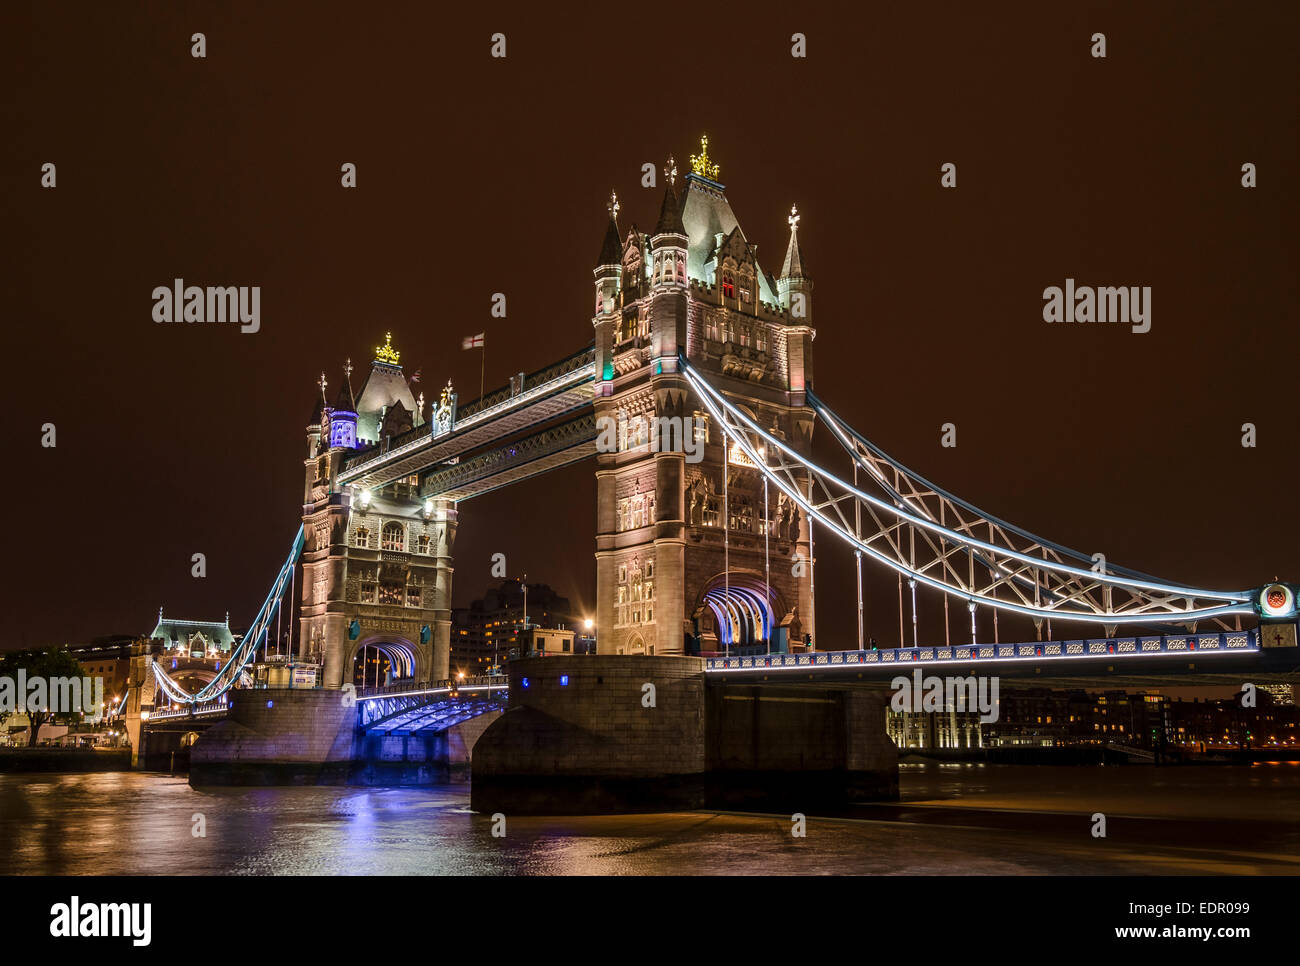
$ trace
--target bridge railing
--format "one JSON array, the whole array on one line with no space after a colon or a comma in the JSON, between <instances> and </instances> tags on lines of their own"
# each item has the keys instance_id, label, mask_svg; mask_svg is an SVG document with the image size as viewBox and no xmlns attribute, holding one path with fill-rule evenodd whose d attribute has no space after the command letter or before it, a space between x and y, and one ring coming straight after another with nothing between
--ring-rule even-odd
<instances>
[{"instance_id":1,"label":"bridge railing","mask_svg":"<svg viewBox=\"0 0 1300 966\"><path fill-rule=\"evenodd\" d=\"M706 659L706 672L767 669L796 669L939 664L968 663L975 661L1031 661L1085 659L1119 659L1173 655L1237 653L1259 651L1259 632L1253 629L1245 631L1181 635L1147 636L1023 643L928 646L842 651L818 651L792 654L750 655Z\"/></svg>"},{"instance_id":2,"label":"bridge railing","mask_svg":"<svg viewBox=\"0 0 1300 966\"><path fill-rule=\"evenodd\" d=\"M457 406L456 421L460 423L500 405L507 403L521 395L591 364L595 357L595 349L592 345L534 372L525 374L521 387L512 383L487 392L482 397ZM342 466L345 472L364 465L376 458L398 450L405 446L428 438L433 428L426 423L391 438L385 451L375 444L346 457Z\"/></svg>"},{"instance_id":3,"label":"bridge railing","mask_svg":"<svg viewBox=\"0 0 1300 966\"><path fill-rule=\"evenodd\" d=\"M421 681L405 680L382 686L357 688L356 693L358 701L411 693L427 692L493 685L505 686L509 683L505 675L484 675L434 681Z\"/></svg>"}]
</instances>

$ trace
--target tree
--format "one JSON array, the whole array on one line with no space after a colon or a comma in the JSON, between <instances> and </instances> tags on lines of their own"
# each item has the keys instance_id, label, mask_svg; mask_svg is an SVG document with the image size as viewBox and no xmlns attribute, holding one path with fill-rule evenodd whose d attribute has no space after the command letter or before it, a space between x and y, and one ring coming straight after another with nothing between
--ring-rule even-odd
<instances>
[{"instance_id":1,"label":"tree","mask_svg":"<svg viewBox=\"0 0 1300 966\"><path fill-rule=\"evenodd\" d=\"M20 669L25 671L26 681L43 678L47 691L47 700L44 707L33 709L27 708L27 694L18 694L15 689L15 711L26 711L31 726L28 743L29 747L35 746L40 728L48 723L52 724L62 721L71 723L79 719L80 711L67 711L53 712L49 710L51 684L57 678L82 678L84 673L78 661L63 646L48 650L36 649L6 653L0 661L0 678L9 678L16 690Z\"/></svg>"}]
</instances>

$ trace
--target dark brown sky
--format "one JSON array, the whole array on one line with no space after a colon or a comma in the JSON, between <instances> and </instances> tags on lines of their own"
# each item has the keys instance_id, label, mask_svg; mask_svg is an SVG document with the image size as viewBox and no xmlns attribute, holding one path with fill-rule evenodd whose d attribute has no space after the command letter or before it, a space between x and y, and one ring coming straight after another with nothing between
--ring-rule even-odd
<instances>
[{"instance_id":1,"label":"dark brown sky","mask_svg":"<svg viewBox=\"0 0 1300 966\"><path fill-rule=\"evenodd\" d=\"M766 268L778 270L791 201L801 206L804 252L814 277L818 393L890 453L976 504L1055 540L1173 580L1231 589L1300 574L1296 501L1297 28L1295 4L1169 3L898 4L839 10L743 3L729 16L688 5L592 4L559 17L553 4L487 13L485 4L7 4L0 14L0 228L6 415L4 647L149 630L160 603L177 616L250 618L298 523L306 421L319 371L367 359L387 329L430 395L447 378L476 387L478 355L459 351L460 337L487 329L489 385L573 351L591 339L592 275L611 187L619 189L625 219L652 226L660 193L639 188L640 165L691 153L706 130L732 205ZM463 504L456 577L459 602L483 592L492 552L588 606L593 601L594 484L587 466ZM151 290L177 276L197 285L261 285L263 330L153 324ZM1044 324L1041 291L1070 277L1089 284L1151 285L1153 330ZM849 557L824 548L818 572L820 643L853 643ZM898 636L893 579L870 586L871 631L885 643ZM508 319L489 319L489 297L508 293ZM958 165L958 189L940 190L939 166ZM358 189L339 187L342 162L358 164ZM493 31L509 38L505 61L487 56ZM958 424L958 448L938 446L943 421ZM1107 33L1108 58L1088 56L1093 31ZM1244 161L1258 165L1259 188L1239 187ZM808 59L790 57L792 32L808 35ZM208 578L190 578L191 553L207 554ZM57 163L58 188L39 187L43 162ZM192 32L207 34L208 58L190 58ZM1244 421L1258 424L1258 449L1240 447ZM40 448L44 422L57 424L57 449Z\"/></svg>"}]
</instances>

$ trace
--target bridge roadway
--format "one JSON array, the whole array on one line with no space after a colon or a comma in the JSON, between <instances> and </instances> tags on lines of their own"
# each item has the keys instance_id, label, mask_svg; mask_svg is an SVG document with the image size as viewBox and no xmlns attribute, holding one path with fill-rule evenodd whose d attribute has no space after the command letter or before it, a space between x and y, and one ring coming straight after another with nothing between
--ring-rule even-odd
<instances>
[{"instance_id":1,"label":"bridge roadway","mask_svg":"<svg viewBox=\"0 0 1300 966\"><path fill-rule=\"evenodd\" d=\"M472 401L456 412L450 431L435 435L438 426L433 421L394 438L386 449L372 447L347 458L338 482L366 488L377 487L440 465L446 468L446 479L426 481L421 494L459 500L594 455L595 427L590 413L595 391L595 350L594 345ZM501 447L488 456L461 461L479 449L518 433L536 432L547 423L586 411L586 419L578 418L535 439Z\"/></svg>"},{"instance_id":2,"label":"bridge roadway","mask_svg":"<svg viewBox=\"0 0 1300 966\"><path fill-rule=\"evenodd\" d=\"M916 669L939 676L994 676L1015 681L1019 686L1078 687L1093 684L1111 688L1128 688L1213 685L1239 687L1243 683L1292 683L1300 679L1300 652L1295 648L1260 648L1258 630L1215 633L972 645L932 646L787 654L725 656L706 658L706 674L710 683L855 684L878 687L901 674L909 674Z\"/></svg>"}]
</instances>

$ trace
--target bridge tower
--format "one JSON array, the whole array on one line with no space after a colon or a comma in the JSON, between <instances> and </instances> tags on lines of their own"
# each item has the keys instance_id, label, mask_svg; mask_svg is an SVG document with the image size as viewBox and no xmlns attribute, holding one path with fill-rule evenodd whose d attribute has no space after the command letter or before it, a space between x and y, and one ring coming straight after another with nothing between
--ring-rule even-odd
<instances>
[{"instance_id":1,"label":"bridge tower","mask_svg":"<svg viewBox=\"0 0 1300 966\"><path fill-rule=\"evenodd\" d=\"M362 648L376 648L389 660L390 679L445 680L449 675L451 556L457 526L454 502L421 498L418 477L408 477L371 489L339 485L339 473L353 460L385 452L393 439L425 425L423 396L415 400L390 338L378 349L360 391L354 395L351 384L352 362L345 365L340 387L331 405L326 374L322 373L317 401L309 424L303 508L305 543L302 559L300 630L296 651L303 659L323 665L323 684L334 689L352 681L354 662Z\"/></svg>"},{"instance_id":2,"label":"bridge tower","mask_svg":"<svg viewBox=\"0 0 1300 966\"><path fill-rule=\"evenodd\" d=\"M799 247L797 213L792 211L787 253L780 279L763 271L733 212L704 139L690 173L681 179L670 157L658 220L651 233L619 228L615 198L595 273L595 314L597 462L597 645L600 653L673 655L783 639L793 641L815 632L809 526L796 506L773 487L765 500L761 474L737 447L729 446L678 368L678 353L799 453L809 452L814 416L803 395L812 380L812 286Z\"/></svg>"}]
</instances>

